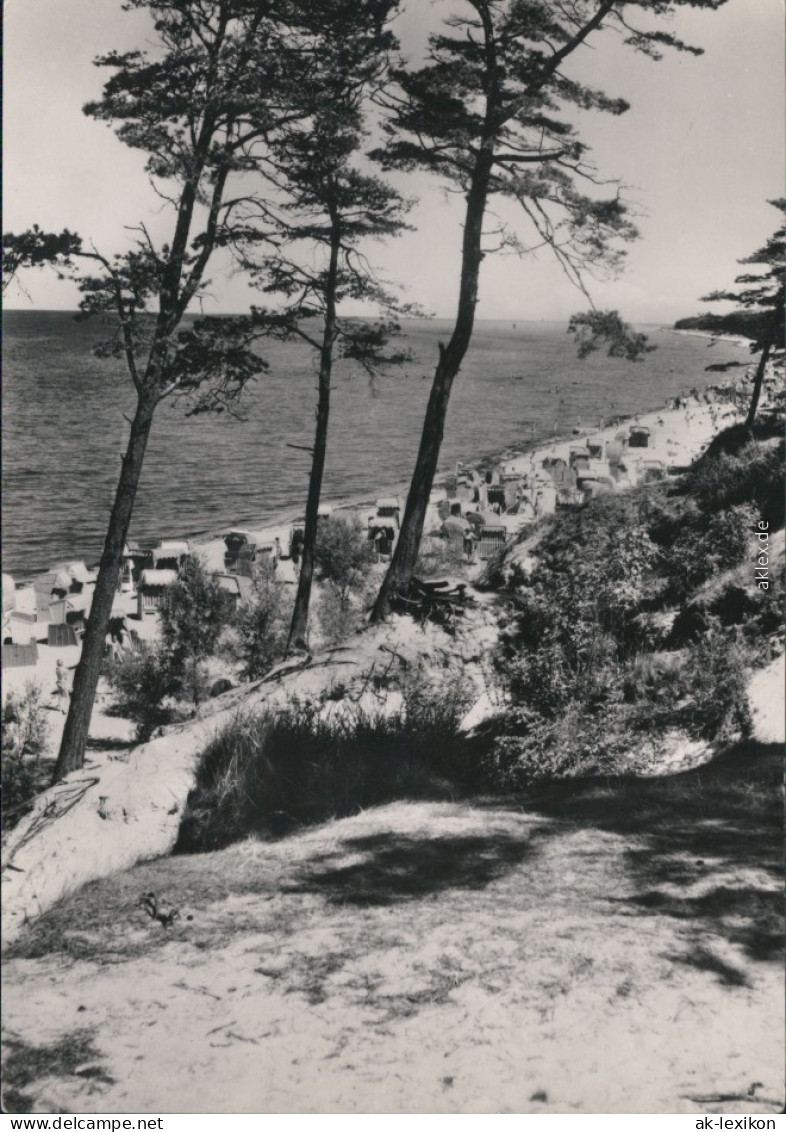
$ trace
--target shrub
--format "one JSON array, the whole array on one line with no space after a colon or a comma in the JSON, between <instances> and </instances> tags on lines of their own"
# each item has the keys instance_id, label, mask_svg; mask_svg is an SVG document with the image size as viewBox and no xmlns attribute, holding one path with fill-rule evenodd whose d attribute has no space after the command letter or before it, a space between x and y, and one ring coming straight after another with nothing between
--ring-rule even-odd
<instances>
[{"instance_id":1,"label":"shrub","mask_svg":"<svg viewBox=\"0 0 786 1132\"><path fill-rule=\"evenodd\" d=\"M364 620L364 611L362 603L348 595L345 599L332 585L326 585L318 596L316 609L321 639L324 644L334 645L346 639L361 626Z\"/></svg>"},{"instance_id":2,"label":"shrub","mask_svg":"<svg viewBox=\"0 0 786 1132\"><path fill-rule=\"evenodd\" d=\"M290 831L296 825L354 813L360 809L397 798L446 793L445 771L453 767L459 777L463 761L463 745L457 733L456 710L436 704L431 711L424 704L385 718L344 706L325 715L319 708L294 702L285 712L238 716L218 734L203 752L177 846L184 851L218 848L251 833L275 835Z\"/></svg>"},{"instance_id":3,"label":"shrub","mask_svg":"<svg viewBox=\"0 0 786 1132\"><path fill-rule=\"evenodd\" d=\"M168 587L161 612L161 635L171 677L177 683L180 696L190 698L196 706L204 697L208 681L201 670L203 661L217 652L223 634L233 618L233 603L230 595L213 579L202 561L194 556L186 561L182 574L172 586Z\"/></svg>"},{"instance_id":4,"label":"shrub","mask_svg":"<svg viewBox=\"0 0 786 1132\"><path fill-rule=\"evenodd\" d=\"M285 653L292 600L284 585L276 581L273 565L264 561L254 574L252 600L240 608L235 620L236 637L233 646L235 657L243 664L243 674L250 680L256 679L265 674Z\"/></svg>"},{"instance_id":5,"label":"shrub","mask_svg":"<svg viewBox=\"0 0 786 1132\"><path fill-rule=\"evenodd\" d=\"M40 685L34 681L29 681L20 697L8 692L3 710L2 725L2 815L5 829L13 827L30 808L33 798L45 785L42 760L46 745L48 730L43 714Z\"/></svg>"},{"instance_id":6,"label":"shrub","mask_svg":"<svg viewBox=\"0 0 786 1132\"><path fill-rule=\"evenodd\" d=\"M400 680L400 685L404 707L404 718L407 730L418 749L428 750L434 740L457 735L460 723L471 705L473 698L473 685L461 669L443 670L438 677L429 676L426 665L419 662L407 671ZM432 760L438 755L435 748L432 752Z\"/></svg>"},{"instance_id":7,"label":"shrub","mask_svg":"<svg viewBox=\"0 0 786 1132\"><path fill-rule=\"evenodd\" d=\"M334 591L342 607L347 607L351 595L361 592L365 587L374 558L374 549L359 519L354 518L327 517L319 522L314 555L317 579Z\"/></svg>"},{"instance_id":8,"label":"shrub","mask_svg":"<svg viewBox=\"0 0 786 1132\"><path fill-rule=\"evenodd\" d=\"M624 724L624 715L618 707L599 713L594 713L574 702L567 705L559 717L549 720L534 710L521 709L516 715L517 734L505 734L497 738L483 762L485 772L495 787L514 790L544 780L614 772L616 759L631 746Z\"/></svg>"},{"instance_id":9,"label":"shrub","mask_svg":"<svg viewBox=\"0 0 786 1132\"><path fill-rule=\"evenodd\" d=\"M609 772L620 754L635 749L644 733L654 737L676 728L696 738L722 745L744 733L748 725L743 648L734 634L722 631L713 612L723 612L727 624L741 621L740 638L753 643L775 624L777 603L751 590L744 602L727 588L701 602L698 597L671 619L655 612L666 598L684 600L705 582L750 560L757 516L753 478L741 494L715 461L703 480L693 480L694 495L670 494L662 485L595 502L577 514L558 515L538 549L539 559L529 575L518 575L516 593L517 614L504 631L494 660L507 697L507 710L485 765L495 783L505 789L548 777ZM683 652L655 653L647 650L687 644Z\"/></svg>"},{"instance_id":10,"label":"shrub","mask_svg":"<svg viewBox=\"0 0 786 1132\"><path fill-rule=\"evenodd\" d=\"M622 676L622 688L624 702L634 704L645 704L649 707L666 702L672 705L681 697L680 684L684 655L677 653L640 653L627 664Z\"/></svg>"},{"instance_id":11,"label":"shrub","mask_svg":"<svg viewBox=\"0 0 786 1132\"><path fill-rule=\"evenodd\" d=\"M683 672L683 683L686 702L682 712L683 724L692 736L724 744L750 733L751 721L747 694L746 655L741 645L734 639L728 639L714 625L689 653Z\"/></svg>"},{"instance_id":12,"label":"shrub","mask_svg":"<svg viewBox=\"0 0 786 1132\"><path fill-rule=\"evenodd\" d=\"M350 636L363 623L363 602L370 578L370 569L375 557L373 544L368 540L367 531L355 516L321 518L318 528L315 550L315 576L322 585L315 603L322 644L334 645Z\"/></svg>"},{"instance_id":13,"label":"shrub","mask_svg":"<svg viewBox=\"0 0 786 1132\"><path fill-rule=\"evenodd\" d=\"M749 504L738 504L709 515L694 517L692 524L685 526L672 545L661 550L661 569L667 580L667 595L676 600L682 599L710 579L741 564L752 555L753 536L759 516L757 511Z\"/></svg>"},{"instance_id":14,"label":"shrub","mask_svg":"<svg viewBox=\"0 0 786 1132\"><path fill-rule=\"evenodd\" d=\"M576 554L569 558L559 555L541 562L519 591L519 613L496 654L496 664L514 702L536 706L540 713L554 718L573 699L591 705L605 701L618 678L619 664L647 633L647 625L639 618L638 607L645 595L650 562L654 557L654 549L643 531L633 527L627 538L621 533L617 547L631 546L630 561L606 561L604 556Z\"/></svg>"},{"instance_id":15,"label":"shrub","mask_svg":"<svg viewBox=\"0 0 786 1132\"><path fill-rule=\"evenodd\" d=\"M115 694L116 708L120 713L135 721L138 742L147 742L157 728L169 722L172 716L171 709L164 706L164 700L173 693L178 683L173 675L168 650L161 644L153 645L141 641L135 650L124 652L109 660L106 670L107 679Z\"/></svg>"},{"instance_id":16,"label":"shrub","mask_svg":"<svg viewBox=\"0 0 786 1132\"><path fill-rule=\"evenodd\" d=\"M448 539L435 537L428 540L428 544L421 547L416 564L414 575L419 578L428 578L441 577L465 571L466 563L462 550Z\"/></svg>"},{"instance_id":17,"label":"shrub","mask_svg":"<svg viewBox=\"0 0 786 1132\"><path fill-rule=\"evenodd\" d=\"M696 498L700 507L706 512L716 513L728 507L746 503L754 505L773 531L784 525L783 469L785 445L783 439L778 445L764 444L752 441L732 454L718 452L712 455L706 454L694 467L686 478L684 489Z\"/></svg>"},{"instance_id":18,"label":"shrub","mask_svg":"<svg viewBox=\"0 0 786 1132\"><path fill-rule=\"evenodd\" d=\"M579 662L582 653L592 652L594 637L611 634L621 652L633 648L640 634L633 621L642 602L651 597L659 553L648 531L646 492L632 492L620 497L607 496L594 501L581 511L560 516L540 544L538 562L532 573L521 581L519 592L522 608L522 622L535 617L529 638L558 640L565 649L573 667Z\"/></svg>"}]
</instances>

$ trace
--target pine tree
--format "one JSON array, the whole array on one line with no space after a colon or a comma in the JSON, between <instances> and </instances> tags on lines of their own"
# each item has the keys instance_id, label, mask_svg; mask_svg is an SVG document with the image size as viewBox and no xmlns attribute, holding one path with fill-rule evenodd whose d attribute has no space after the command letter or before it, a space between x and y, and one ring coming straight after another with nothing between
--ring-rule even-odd
<instances>
[{"instance_id":1,"label":"pine tree","mask_svg":"<svg viewBox=\"0 0 786 1132\"><path fill-rule=\"evenodd\" d=\"M438 458L450 394L472 337L484 243L484 222L490 199L496 194L518 202L531 232L526 242L515 233L503 232L504 243L524 253L549 247L569 278L584 291L584 273L619 270L622 260L621 243L637 235L617 186L608 196L589 161L587 148L565 116L572 108L619 115L627 109L627 103L569 77L564 65L602 27L616 31L631 48L658 59L661 46L700 53L665 30L651 30L652 17L667 17L683 5L716 9L722 0L462 0L461 13L446 18L444 32L431 37L428 63L416 71L399 70L397 96L387 99L389 141L376 155L384 168L429 170L466 196L458 305L452 335L441 345L398 543L372 615L377 620L386 616L392 598L407 591L415 565ZM603 331L603 318L595 315L584 324L584 341L596 344ZM619 344L621 322L614 312L606 312L613 327L613 350L636 355ZM637 12L648 18L645 29L633 25Z\"/></svg>"},{"instance_id":2,"label":"pine tree","mask_svg":"<svg viewBox=\"0 0 786 1132\"><path fill-rule=\"evenodd\" d=\"M23 268L54 264L62 274L78 278L82 314L113 317L117 335L102 348L123 357L138 398L105 540L90 614L55 772L55 780L82 766L103 651L119 570L155 409L166 397L189 398L190 411L224 410L266 365L250 348L256 333L252 318L203 318L184 328L183 317L206 283L205 273L214 251L226 244L235 211L249 195L248 181L278 130L294 118L293 97L311 66L311 56L299 52L297 16L320 5L301 0L127 0L126 8L146 10L152 18L156 41L147 51L111 52L96 61L113 72L100 99L84 107L87 115L113 124L121 142L146 154L147 173L174 214L170 241L158 247L142 223L132 250L113 257L103 255L72 232L46 233L37 228L3 237L7 278ZM84 264L98 273L84 274Z\"/></svg>"},{"instance_id":3,"label":"pine tree","mask_svg":"<svg viewBox=\"0 0 786 1132\"><path fill-rule=\"evenodd\" d=\"M246 210L247 226L239 223L232 238L245 266L254 269L254 247L263 246L263 263L255 275L263 292L284 298L283 308L254 311L256 324L280 340L299 338L314 348L318 369L318 398L300 570L288 648L306 648L319 508L327 448L332 374L337 357L356 362L372 373L379 366L405 360L404 351L388 351L388 342L401 331L396 317L406 309L379 283L362 249L369 241L390 238L402 231L407 204L391 186L359 167L369 93L384 84L394 38L386 25L399 0L323 0L309 31L314 38L314 64L298 94L304 118L281 133L270 146L268 175L277 195L260 209ZM383 312L376 323L340 316L340 305L346 300L371 303Z\"/></svg>"},{"instance_id":4,"label":"pine tree","mask_svg":"<svg viewBox=\"0 0 786 1132\"><path fill-rule=\"evenodd\" d=\"M735 277L736 289L716 291L702 297L705 302L732 301L744 312L754 312L760 317L756 320L757 332L751 346L751 351L760 355L755 374L751 399L745 424L750 430L754 424L767 364L774 350L782 351L786 342L785 310L786 286L786 224L782 223L764 246L737 262L743 265L753 265L765 268L763 273L744 273ZM786 216L786 199L781 198L769 202Z\"/></svg>"}]
</instances>

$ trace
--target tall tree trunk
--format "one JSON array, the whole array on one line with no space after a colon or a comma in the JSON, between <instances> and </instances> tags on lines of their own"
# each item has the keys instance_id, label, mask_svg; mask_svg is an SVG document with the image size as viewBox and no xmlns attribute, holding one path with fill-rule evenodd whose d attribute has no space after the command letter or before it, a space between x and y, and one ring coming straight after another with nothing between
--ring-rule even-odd
<instances>
[{"instance_id":1,"label":"tall tree trunk","mask_svg":"<svg viewBox=\"0 0 786 1132\"><path fill-rule=\"evenodd\" d=\"M451 390L469 345L474 325L480 266L483 256L481 243L483 222L493 159L493 150L490 143L478 153L468 196L463 241L460 291L455 326L447 347L440 343L439 356L425 416L421 440L397 544L371 614L372 623L383 620L389 612L391 602L396 596L407 592L415 569L429 500L438 463Z\"/></svg>"},{"instance_id":2,"label":"tall tree trunk","mask_svg":"<svg viewBox=\"0 0 786 1132\"><path fill-rule=\"evenodd\" d=\"M156 403L155 398L150 395L139 398L121 471L108 527L79 663L76 670L69 710L53 777L53 783L83 766L85 750L99 676L104 646L116 590L122 558Z\"/></svg>"},{"instance_id":3,"label":"tall tree trunk","mask_svg":"<svg viewBox=\"0 0 786 1132\"><path fill-rule=\"evenodd\" d=\"M298 584L287 648L307 648L308 625L318 521L318 514L326 455L329 418L333 352L336 334L336 290L340 241L339 223L334 219L331 240L330 260L326 285L326 308L320 359L316 426L305 518L304 540Z\"/></svg>"},{"instance_id":4,"label":"tall tree trunk","mask_svg":"<svg viewBox=\"0 0 786 1132\"><path fill-rule=\"evenodd\" d=\"M760 397L766 367L775 337L777 322L777 312L776 310L768 328L754 379L754 384L745 426L751 430L754 425Z\"/></svg>"}]
</instances>

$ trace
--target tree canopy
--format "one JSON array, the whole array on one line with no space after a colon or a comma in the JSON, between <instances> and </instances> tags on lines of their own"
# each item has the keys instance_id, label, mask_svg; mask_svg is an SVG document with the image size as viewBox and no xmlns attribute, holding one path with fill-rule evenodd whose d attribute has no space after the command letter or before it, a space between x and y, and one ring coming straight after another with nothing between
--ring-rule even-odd
<instances>
[{"instance_id":1,"label":"tree canopy","mask_svg":"<svg viewBox=\"0 0 786 1132\"><path fill-rule=\"evenodd\" d=\"M619 182L600 176L572 118L584 110L619 116L629 108L624 99L579 80L568 71L569 60L601 29L618 34L626 45L657 60L665 47L697 54L701 51L658 24L683 6L719 8L723 0L466 0L445 18L442 31L431 37L427 62L417 69L398 68L396 91L379 99L387 109L386 144L374 153L384 169L428 169L466 199L459 295L453 332L440 349L427 416L398 543L373 614L384 616L394 595L407 589L416 561L429 492L433 483L451 388L472 337L483 256L503 246L525 255L548 248L570 280L589 298L586 277L621 270L626 244L638 234ZM583 349L595 348L608 328L612 352L634 359L646 343L634 334L623 344L627 329L615 312L593 313L576 326ZM496 196L515 202L526 224L513 226L496 220L492 231L487 222L489 203Z\"/></svg>"},{"instance_id":2,"label":"tree canopy","mask_svg":"<svg viewBox=\"0 0 786 1132\"><path fill-rule=\"evenodd\" d=\"M157 244L143 222L137 225L131 250L109 257L72 232L46 233L37 228L3 237L9 270L47 265L77 279L83 316L110 317L115 329L101 351L122 355L137 393L137 404L107 532L90 616L55 774L56 778L82 765L104 642L122 556L155 409L165 397L186 396L192 411L227 408L266 364L251 347L259 331L251 316L197 319L192 325L182 325L187 310L204 295L211 256L228 243L238 212L260 196L260 166L281 131L305 114L299 96L328 36L333 0L195 0L127 0L126 8L148 11L155 34L147 49L106 53L96 63L111 72L100 98L84 107L89 116L112 125L121 142L142 152L151 182L172 217L170 238Z\"/></svg>"},{"instance_id":3,"label":"tree canopy","mask_svg":"<svg viewBox=\"0 0 786 1132\"><path fill-rule=\"evenodd\" d=\"M734 303L738 309L728 315L716 316L722 319L748 315L748 324L753 334L752 349L756 352L762 349L774 321L776 325L776 337L784 342L784 299L786 292L786 199L782 198L768 202L782 213L781 224L760 248L738 261L742 265L764 269L757 272L746 271L735 277L735 287L723 290L717 290L701 297L704 302L728 301Z\"/></svg>"},{"instance_id":4,"label":"tree canopy","mask_svg":"<svg viewBox=\"0 0 786 1132\"><path fill-rule=\"evenodd\" d=\"M767 364L771 356L782 356L786 342L786 225L783 221L763 246L738 262L743 265L764 268L759 272L744 272L735 278L736 288L716 291L702 297L705 302L730 301L737 305L737 310L728 315L717 316L716 330L726 330L743 320L748 324L751 338L751 351L760 355L754 377L752 393L746 423L750 429L754 424ZM769 202L786 217L786 199L780 198Z\"/></svg>"},{"instance_id":5,"label":"tree canopy","mask_svg":"<svg viewBox=\"0 0 786 1132\"><path fill-rule=\"evenodd\" d=\"M388 25L399 0L331 0L324 11L315 12L313 32L321 45L296 97L303 117L291 122L271 140L262 170L272 192L268 197L250 202L241 209L231 233L232 246L258 288L279 300L274 308L254 308L253 319L262 332L284 341L297 337L313 347L318 361L318 396L301 563L290 637L292 646L306 647L320 496L326 457L332 373L336 357L356 362L370 372L408 356L387 346L400 330L397 316L405 308L376 277L365 250L368 242L396 236L404 227L408 204L392 186L359 164L367 133L368 96L387 81L390 51L397 45ZM368 304L378 317L375 322L341 316L341 306L346 300ZM330 36L323 22L330 17Z\"/></svg>"}]
</instances>

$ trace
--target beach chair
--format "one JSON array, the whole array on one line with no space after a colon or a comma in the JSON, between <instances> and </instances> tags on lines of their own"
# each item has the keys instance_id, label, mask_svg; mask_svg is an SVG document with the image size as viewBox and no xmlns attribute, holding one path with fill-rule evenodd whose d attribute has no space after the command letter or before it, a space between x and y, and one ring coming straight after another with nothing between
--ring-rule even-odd
<instances>
[{"instance_id":1,"label":"beach chair","mask_svg":"<svg viewBox=\"0 0 786 1132\"><path fill-rule=\"evenodd\" d=\"M663 462L659 460L642 460L639 465L639 482L644 483L657 482L665 478L666 474L665 466Z\"/></svg>"},{"instance_id":2,"label":"beach chair","mask_svg":"<svg viewBox=\"0 0 786 1132\"><path fill-rule=\"evenodd\" d=\"M231 572L236 568L239 554L242 547L249 543L250 539L246 532L236 531L230 531L224 538L226 549L224 557L224 564L225 570Z\"/></svg>"},{"instance_id":3,"label":"beach chair","mask_svg":"<svg viewBox=\"0 0 786 1132\"><path fill-rule=\"evenodd\" d=\"M50 624L48 627L47 643L49 647L56 648L69 647L77 645L78 641L74 626L69 624Z\"/></svg>"},{"instance_id":4,"label":"beach chair","mask_svg":"<svg viewBox=\"0 0 786 1132\"><path fill-rule=\"evenodd\" d=\"M507 528L501 525L487 524L479 530L478 556L481 562L494 558L504 546L507 540Z\"/></svg>"},{"instance_id":5,"label":"beach chair","mask_svg":"<svg viewBox=\"0 0 786 1132\"><path fill-rule=\"evenodd\" d=\"M21 645L27 645L35 641L37 637L37 624L35 615L13 610L10 614L6 623L6 632L10 635L11 643Z\"/></svg>"},{"instance_id":6,"label":"beach chair","mask_svg":"<svg viewBox=\"0 0 786 1132\"><path fill-rule=\"evenodd\" d=\"M631 448L648 448L650 445L650 439L651 433L649 427L638 425L630 426L628 445Z\"/></svg>"},{"instance_id":7,"label":"beach chair","mask_svg":"<svg viewBox=\"0 0 786 1132\"><path fill-rule=\"evenodd\" d=\"M376 520L382 520L386 521L387 525L394 524L397 528L400 527L400 518L401 506L398 497L389 497L387 498L381 498L376 500Z\"/></svg>"},{"instance_id":8,"label":"beach chair","mask_svg":"<svg viewBox=\"0 0 786 1132\"><path fill-rule=\"evenodd\" d=\"M169 569L150 569L142 572L138 588L138 611L139 619L143 620L145 614L154 613L163 605L167 588L175 583L178 577L177 571Z\"/></svg>"},{"instance_id":9,"label":"beach chair","mask_svg":"<svg viewBox=\"0 0 786 1132\"><path fill-rule=\"evenodd\" d=\"M179 574L190 553L189 543L185 540L161 540L158 547L152 549L153 569L163 571L172 570Z\"/></svg>"},{"instance_id":10,"label":"beach chair","mask_svg":"<svg viewBox=\"0 0 786 1132\"><path fill-rule=\"evenodd\" d=\"M2 665L3 669L15 667L36 667L38 660L38 647L36 641L25 645L7 644L2 644Z\"/></svg>"},{"instance_id":11,"label":"beach chair","mask_svg":"<svg viewBox=\"0 0 786 1132\"><path fill-rule=\"evenodd\" d=\"M498 507L503 511L506 507L506 499L504 486L498 485L492 485L487 488L487 499L489 507Z\"/></svg>"}]
</instances>

